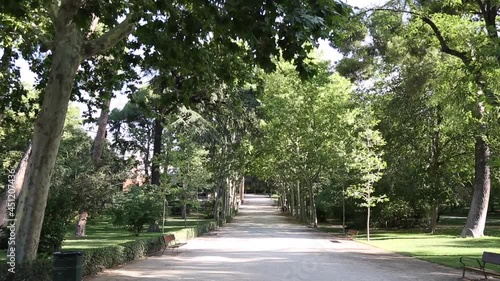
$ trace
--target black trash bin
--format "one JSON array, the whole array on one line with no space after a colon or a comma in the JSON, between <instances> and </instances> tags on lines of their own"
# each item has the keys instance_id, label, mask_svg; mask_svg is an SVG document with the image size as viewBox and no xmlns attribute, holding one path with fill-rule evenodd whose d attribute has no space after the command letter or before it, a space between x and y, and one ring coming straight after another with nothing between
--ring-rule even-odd
<instances>
[{"instance_id":1,"label":"black trash bin","mask_svg":"<svg viewBox=\"0 0 500 281\"><path fill-rule=\"evenodd\" d=\"M61 252L53 252L53 264L54 268L53 277L53 281L82 281L83 273L83 251L63 251Z\"/></svg>"}]
</instances>

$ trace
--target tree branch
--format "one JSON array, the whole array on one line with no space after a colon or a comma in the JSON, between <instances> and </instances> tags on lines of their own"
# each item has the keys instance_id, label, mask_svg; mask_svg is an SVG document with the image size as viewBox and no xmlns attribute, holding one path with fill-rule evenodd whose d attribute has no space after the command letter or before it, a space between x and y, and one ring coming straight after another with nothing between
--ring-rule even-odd
<instances>
[{"instance_id":1,"label":"tree branch","mask_svg":"<svg viewBox=\"0 0 500 281\"><path fill-rule=\"evenodd\" d=\"M450 48L438 27L429 17L415 12L405 10L385 8L377 8L373 9L370 9L366 11L385 11L408 14L416 16L419 18L431 28L434 34L438 40L440 44L442 52L456 57L460 59L467 66L469 66L471 61L468 57L466 52L461 52L457 50Z\"/></svg>"},{"instance_id":2,"label":"tree branch","mask_svg":"<svg viewBox=\"0 0 500 281\"><path fill-rule=\"evenodd\" d=\"M87 59L91 57L102 53L106 51L112 47L117 43L132 33L135 28L135 22L131 20L133 17L131 12L122 22L98 38L85 42L83 50L83 58Z\"/></svg>"},{"instance_id":3,"label":"tree branch","mask_svg":"<svg viewBox=\"0 0 500 281\"><path fill-rule=\"evenodd\" d=\"M425 16L424 16L420 18L422 19L422 21L429 25L433 31L441 46L441 51L445 53L456 57L460 59L467 66L469 66L471 61L466 52L461 52L456 50L449 47L441 32L435 23L429 18Z\"/></svg>"}]
</instances>

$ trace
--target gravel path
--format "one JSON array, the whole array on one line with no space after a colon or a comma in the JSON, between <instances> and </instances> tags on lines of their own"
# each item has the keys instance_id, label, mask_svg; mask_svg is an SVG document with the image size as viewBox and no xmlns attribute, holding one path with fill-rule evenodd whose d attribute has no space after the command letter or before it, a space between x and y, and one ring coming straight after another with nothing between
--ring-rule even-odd
<instances>
[{"instance_id":1,"label":"gravel path","mask_svg":"<svg viewBox=\"0 0 500 281\"><path fill-rule=\"evenodd\" d=\"M264 281L348 281L445 280L462 280L460 270L453 269L387 252L383 250L348 240L333 238L327 234L317 232L292 222L271 206L273 202L268 197L256 195L246 195L245 202L236 218L229 224L211 235L190 240L186 248L181 248L180 253L169 253L134 262L119 269L108 271L97 277L88 279L94 281L155 281L164 280L227 281L231 280Z\"/></svg>"}]
</instances>

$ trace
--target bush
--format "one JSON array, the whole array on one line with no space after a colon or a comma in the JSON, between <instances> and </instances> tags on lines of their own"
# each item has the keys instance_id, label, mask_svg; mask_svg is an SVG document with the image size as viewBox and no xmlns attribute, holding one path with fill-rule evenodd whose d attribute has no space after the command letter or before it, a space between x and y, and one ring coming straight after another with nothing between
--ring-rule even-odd
<instances>
[{"instance_id":1,"label":"bush","mask_svg":"<svg viewBox=\"0 0 500 281\"><path fill-rule=\"evenodd\" d=\"M94 275L104 270L105 269L129 262L133 260L143 258L151 254L160 250L163 246L162 236L157 237L137 240L120 244L119 245L102 248L86 250L84 254L84 276Z\"/></svg>"},{"instance_id":2,"label":"bush","mask_svg":"<svg viewBox=\"0 0 500 281\"><path fill-rule=\"evenodd\" d=\"M163 246L163 236L156 236L158 237L146 238L124 243L114 246L84 250L83 267L83 276L92 276L106 269L110 268L138 259L143 258L161 250ZM7 264L0 264L0 280L27 281L51 281L53 273L53 263L52 258L36 259L32 264L20 266L16 266L16 270L15 279L7 279ZM175 233L177 239L181 240L198 236L210 231L215 230L216 226L216 222L208 222L210 223L200 225L198 229L198 233L196 233L196 228L189 228L181 230Z\"/></svg>"},{"instance_id":3,"label":"bush","mask_svg":"<svg viewBox=\"0 0 500 281\"><path fill-rule=\"evenodd\" d=\"M4 264L1 264L0 269L0 280L25 281L34 281L32 280L41 281L52 281L53 277L53 263L52 259L37 259L31 263L22 265L16 265L14 277L8 275L7 273L8 265Z\"/></svg>"},{"instance_id":4,"label":"bush","mask_svg":"<svg viewBox=\"0 0 500 281\"><path fill-rule=\"evenodd\" d=\"M201 202L200 209L198 210L202 215L203 213L203 218L208 219L213 219L214 217L214 200L209 200L211 201L207 201Z\"/></svg>"},{"instance_id":5,"label":"bush","mask_svg":"<svg viewBox=\"0 0 500 281\"><path fill-rule=\"evenodd\" d=\"M94 275L106 269L138 259L143 258L162 249L163 245L163 240L162 236L152 238L137 240L113 246L102 248L91 249L84 251L83 268L83 276L89 276ZM16 266L16 270L15 279L6 279L10 277L6 275L7 271L7 265L2 265L0 269L0 280L31 281L35 280L40 281L51 281L53 273L53 262L52 258L36 259L33 263L20 266Z\"/></svg>"},{"instance_id":6,"label":"bush","mask_svg":"<svg viewBox=\"0 0 500 281\"><path fill-rule=\"evenodd\" d=\"M114 207L110 210L113 224L126 226L128 230L139 236L142 231L145 224L153 224L161 218L163 210L163 198L162 193L157 191L155 186L145 185L139 188L134 185L128 193L121 193L116 195Z\"/></svg>"},{"instance_id":7,"label":"bush","mask_svg":"<svg viewBox=\"0 0 500 281\"><path fill-rule=\"evenodd\" d=\"M39 242L38 253L49 255L60 249L65 236L68 224L72 224L79 211L84 210L94 215L104 211L105 205L111 201L117 190L116 186L121 185L126 175L123 171L127 170L127 162L120 159L111 152L109 148L104 148L102 161L103 165L95 167L91 158L92 139L74 121L80 118L77 112L76 115L68 118L74 118L73 122L67 123L65 129L51 183L50 192L48 198Z\"/></svg>"},{"instance_id":8,"label":"bush","mask_svg":"<svg viewBox=\"0 0 500 281\"><path fill-rule=\"evenodd\" d=\"M378 227L395 228L410 228L421 227L425 225L425 217L421 216L421 211L417 209L413 206L407 201L396 199L397 200L390 201L382 205L381 206L380 214L377 217ZM420 207L421 209L423 204L422 203Z\"/></svg>"}]
</instances>

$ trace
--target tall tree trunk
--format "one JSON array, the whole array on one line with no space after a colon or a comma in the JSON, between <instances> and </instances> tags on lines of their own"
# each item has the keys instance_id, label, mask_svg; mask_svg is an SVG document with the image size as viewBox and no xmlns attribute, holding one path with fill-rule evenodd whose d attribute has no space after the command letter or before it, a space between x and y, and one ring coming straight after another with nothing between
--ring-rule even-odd
<instances>
[{"instance_id":1,"label":"tall tree trunk","mask_svg":"<svg viewBox=\"0 0 500 281\"><path fill-rule=\"evenodd\" d=\"M238 195L237 188L239 185L239 181L235 180L237 179L235 178L232 183L232 196L231 200L232 204L231 209L232 207L232 216L236 215L235 213L237 209L237 201Z\"/></svg>"},{"instance_id":2,"label":"tall tree trunk","mask_svg":"<svg viewBox=\"0 0 500 281\"><path fill-rule=\"evenodd\" d=\"M104 101L101 107L101 111L100 116L97 122L97 132L93 142L92 153L92 158L94 165L96 169L101 165L101 161L105 143L107 131L107 127L109 114L111 99L109 99ZM86 224L88 216L87 210L82 209L79 213L79 218L76 223L75 229L75 237L82 237L86 236Z\"/></svg>"},{"instance_id":3,"label":"tall tree trunk","mask_svg":"<svg viewBox=\"0 0 500 281\"><path fill-rule=\"evenodd\" d=\"M300 219L301 206L302 204L300 198L301 198L300 189L300 184L301 183L297 182L296 189L296 217L299 221Z\"/></svg>"},{"instance_id":4,"label":"tall tree trunk","mask_svg":"<svg viewBox=\"0 0 500 281\"><path fill-rule=\"evenodd\" d=\"M368 206L367 211L367 223L366 227L367 235L367 240L370 241L370 222L371 210L370 206Z\"/></svg>"},{"instance_id":5,"label":"tall tree trunk","mask_svg":"<svg viewBox=\"0 0 500 281\"><path fill-rule=\"evenodd\" d=\"M369 242L370 238L370 222L371 210L371 206L370 206L372 201L371 196L371 189L370 189L373 184L373 183L370 182L367 186L367 201L368 205L367 210L367 223L366 227L367 235L367 239Z\"/></svg>"},{"instance_id":6,"label":"tall tree trunk","mask_svg":"<svg viewBox=\"0 0 500 281\"><path fill-rule=\"evenodd\" d=\"M438 105L436 108L436 116L434 128L434 132L432 138L432 145L431 149L432 153L432 161L431 165L432 169L430 173L431 177L431 182L433 189L431 193L432 194L432 198L430 231L433 235L436 230L439 207L439 203L441 199L442 190L441 179L441 129L443 118L441 113L442 111L442 106Z\"/></svg>"},{"instance_id":7,"label":"tall tree trunk","mask_svg":"<svg viewBox=\"0 0 500 281\"><path fill-rule=\"evenodd\" d=\"M476 137L475 150L475 175L474 188L472 200L466 223L461 234L462 237L472 237L476 238L484 235L484 230L486 221L490 191L490 169L489 164L490 152L490 148L482 136Z\"/></svg>"},{"instance_id":8,"label":"tall tree trunk","mask_svg":"<svg viewBox=\"0 0 500 281\"><path fill-rule=\"evenodd\" d=\"M293 215L293 190L291 188L287 187L286 190L286 196L285 200L287 209L287 212Z\"/></svg>"},{"instance_id":9,"label":"tall tree trunk","mask_svg":"<svg viewBox=\"0 0 500 281\"><path fill-rule=\"evenodd\" d=\"M305 192L303 192L303 186L301 185L299 185L300 194L301 194L300 198L299 198L301 206L300 207L300 221L304 223L308 222L307 221L307 216L306 209L307 207L305 203Z\"/></svg>"},{"instance_id":10,"label":"tall tree trunk","mask_svg":"<svg viewBox=\"0 0 500 281\"><path fill-rule=\"evenodd\" d=\"M28 164L29 156L31 152L31 144L30 144L24 154L17 166L14 177L13 182L14 182L13 187L15 191L15 200L18 199L22 190L23 182L25 177ZM9 198L8 190L6 189L2 195L0 203L0 227L5 226L7 222L8 217L8 213L7 209Z\"/></svg>"},{"instance_id":11,"label":"tall tree trunk","mask_svg":"<svg viewBox=\"0 0 500 281\"><path fill-rule=\"evenodd\" d=\"M242 205L244 202L245 186L245 178L243 175L241 183L240 196L240 201Z\"/></svg>"},{"instance_id":12,"label":"tall tree trunk","mask_svg":"<svg viewBox=\"0 0 500 281\"><path fill-rule=\"evenodd\" d=\"M214 197L214 201L213 216L216 223L218 224L219 218L219 203L220 191L220 187L217 187L215 191Z\"/></svg>"},{"instance_id":13,"label":"tall tree trunk","mask_svg":"<svg viewBox=\"0 0 500 281\"><path fill-rule=\"evenodd\" d=\"M135 25L130 14L119 24L108 31L99 38L85 42L85 48L82 48L84 44L83 36L74 19L84 1L80 0L60 1L58 12L53 20L54 34L51 52L51 65L40 111L34 126L34 132L32 142L32 151L30 156L22 191L17 210L16 241L16 262L21 263L35 259L37 254L38 246L50 184L51 177L53 172L60 143L68 106L76 73L81 63L85 59L104 52L129 35L134 29Z\"/></svg>"},{"instance_id":14,"label":"tall tree trunk","mask_svg":"<svg viewBox=\"0 0 500 281\"><path fill-rule=\"evenodd\" d=\"M434 234L436 231L438 219L439 205L437 201L435 201L432 203L431 210L431 217L430 230L431 234Z\"/></svg>"},{"instance_id":15,"label":"tall tree trunk","mask_svg":"<svg viewBox=\"0 0 500 281\"><path fill-rule=\"evenodd\" d=\"M60 25L55 37L50 73L39 115L35 123L32 144L32 149L25 179L23 185L23 190L19 203L17 214L18 223L16 227L16 256L19 263L36 258L37 250L46 207L50 183L62 135L67 110L74 80L77 70L82 60L81 52L82 44L82 38L75 23L70 23L63 29Z\"/></svg>"},{"instance_id":16,"label":"tall tree trunk","mask_svg":"<svg viewBox=\"0 0 500 281\"><path fill-rule=\"evenodd\" d=\"M151 164L151 184L160 186L160 168L159 159L161 155L162 151L162 144L163 128L164 130L163 124L163 120L160 118L156 118L154 122L153 148L153 154ZM185 205L183 205L182 212L182 219L186 219L186 213ZM155 228L157 227L155 223L149 225L150 228ZM149 148L148 151L149 154Z\"/></svg>"},{"instance_id":17,"label":"tall tree trunk","mask_svg":"<svg viewBox=\"0 0 500 281\"><path fill-rule=\"evenodd\" d=\"M297 214L296 218L300 221L301 217L300 218L301 214L300 214L302 209L301 205L302 205L300 198L301 198L300 189L300 184L298 181L296 186L297 204Z\"/></svg>"},{"instance_id":18,"label":"tall tree trunk","mask_svg":"<svg viewBox=\"0 0 500 281\"><path fill-rule=\"evenodd\" d=\"M313 189L313 185L311 184L309 184L309 194L310 200L311 216L313 227L316 228L318 227L317 215Z\"/></svg>"},{"instance_id":19,"label":"tall tree trunk","mask_svg":"<svg viewBox=\"0 0 500 281\"><path fill-rule=\"evenodd\" d=\"M232 217L232 201L233 195L232 197L233 187L233 182L231 177L229 177L228 180L228 187L227 185L228 192L227 196L228 200L227 209L227 213L228 217Z\"/></svg>"},{"instance_id":20,"label":"tall tree trunk","mask_svg":"<svg viewBox=\"0 0 500 281\"><path fill-rule=\"evenodd\" d=\"M102 155L104 148L106 137L108 120L109 116L111 99L104 101L101 110L100 116L97 123L97 127L98 127L96 135L94 139L92 153L92 158L96 167L100 166Z\"/></svg>"},{"instance_id":21,"label":"tall tree trunk","mask_svg":"<svg viewBox=\"0 0 500 281\"><path fill-rule=\"evenodd\" d=\"M159 157L161 156L162 148L162 138L164 126L163 125L163 120L160 118L156 118L154 124L154 134L153 151L153 155L151 173L152 173L151 180L151 184L158 185L160 184L160 170Z\"/></svg>"},{"instance_id":22,"label":"tall tree trunk","mask_svg":"<svg viewBox=\"0 0 500 281\"><path fill-rule=\"evenodd\" d=\"M227 217L230 217L230 202L231 184L231 179L232 178L228 177L226 182L225 191L225 215L224 220L227 220Z\"/></svg>"},{"instance_id":23,"label":"tall tree trunk","mask_svg":"<svg viewBox=\"0 0 500 281\"><path fill-rule=\"evenodd\" d=\"M181 215L182 219L186 220L187 218L187 206L185 202L182 207Z\"/></svg>"},{"instance_id":24,"label":"tall tree trunk","mask_svg":"<svg viewBox=\"0 0 500 281\"><path fill-rule=\"evenodd\" d=\"M346 212L345 207L345 188L343 184L342 186L342 218L343 234L347 234L345 233L346 229L346 225L345 223L346 219L345 212Z\"/></svg>"}]
</instances>

